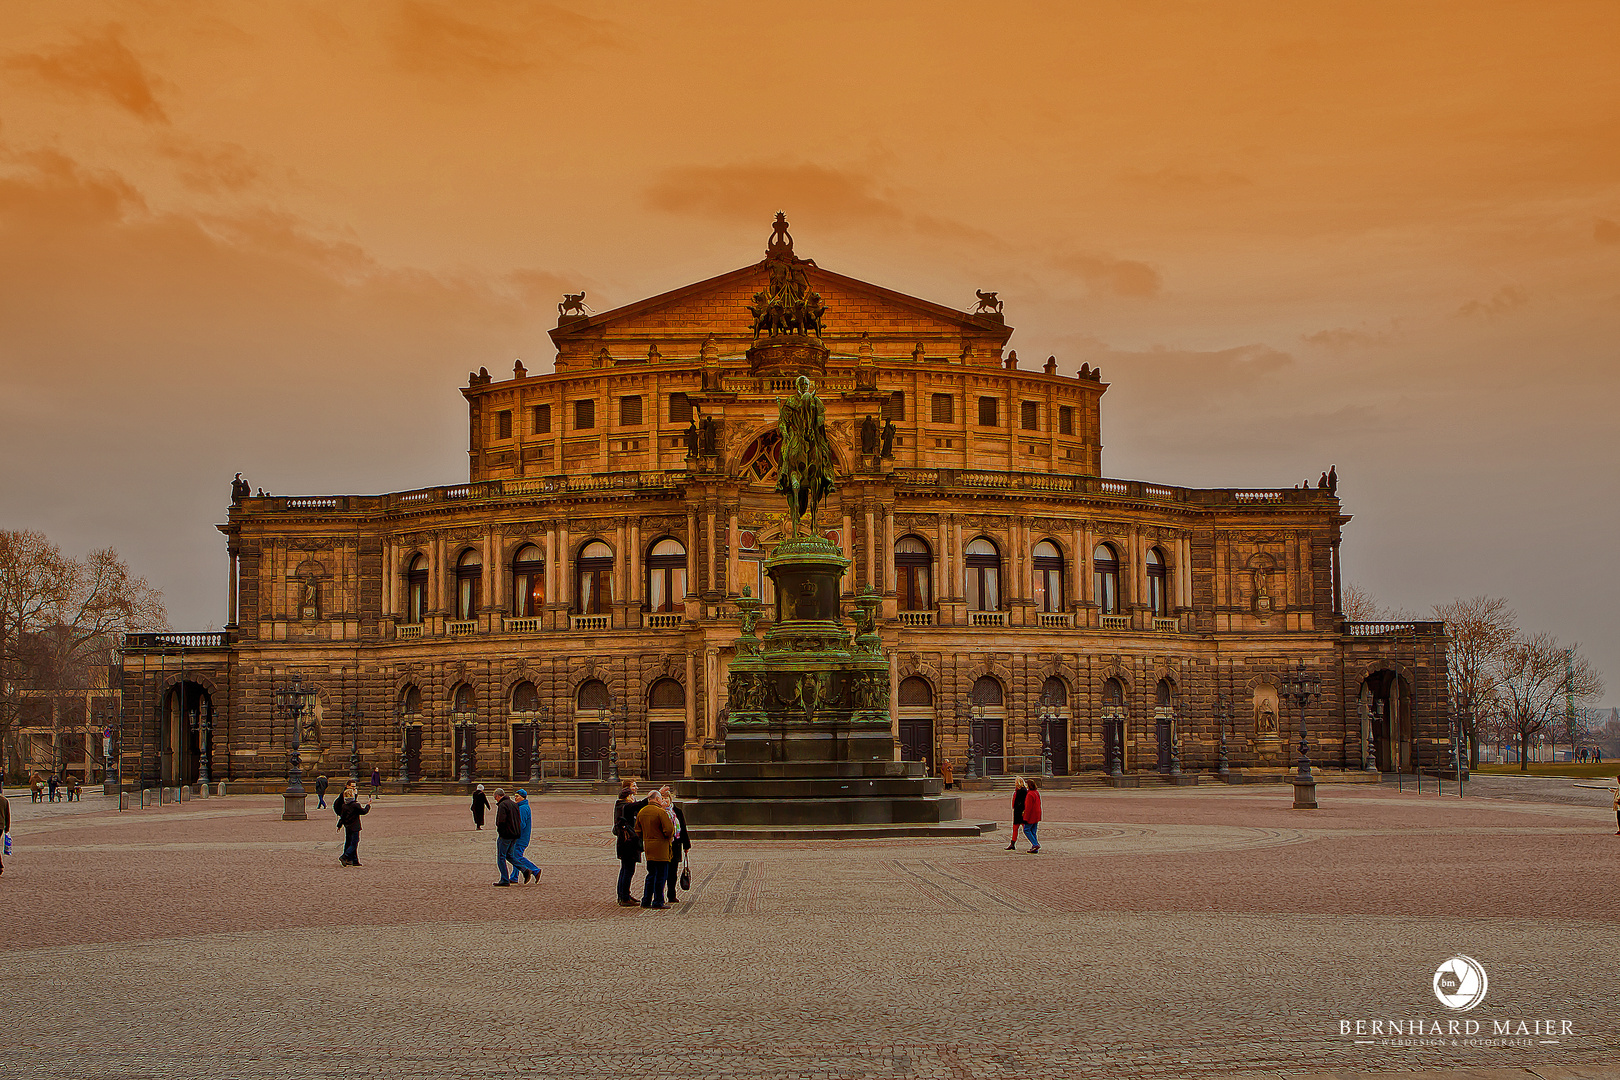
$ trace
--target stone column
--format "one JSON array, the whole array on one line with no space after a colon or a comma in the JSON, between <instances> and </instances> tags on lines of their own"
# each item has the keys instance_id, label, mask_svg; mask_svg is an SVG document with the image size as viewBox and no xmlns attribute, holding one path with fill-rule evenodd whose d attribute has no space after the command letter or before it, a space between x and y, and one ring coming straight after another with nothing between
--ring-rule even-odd
<instances>
[{"instance_id":1,"label":"stone column","mask_svg":"<svg viewBox=\"0 0 1620 1080\"><path fill-rule=\"evenodd\" d=\"M707 560L706 575L707 591L712 594L717 587L716 582L717 541L716 530L716 508L711 504L706 504L704 513L706 529L706 552Z\"/></svg>"},{"instance_id":2,"label":"stone column","mask_svg":"<svg viewBox=\"0 0 1620 1080\"><path fill-rule=\"evenodd\" d=\"M560 587L558 596L563 608L557 629L566 629L569 624L569 614L572 610L575 581L568 562L570 551L569 522L564 518L560 525L557 555L557 569Z\"/></svg>"},{"instance_id":3,"label":"stone column","mask_svg":"<svg viewBox=\"0 0 1620 1080\"><path fill-rule=\"evenodd\" d=\"M875 589L877 585L875 508L871 502L867 501L865 505L865 543L866 565L865 584Z\"/></svg>"},{"instance_id":4,"label":"stone column","mask_svg":"<svg viewBox=\"0 0 1620 1080\"><path fill-rule=\"evenodd\" d=\"M885 593L891 595L896 592L896 570L894 557L895 549L895 522L892 500L884 504L884 528L883 589Z\"/></svg>"},{"instance_id":5,"label":"stone column","mask_svg":"<svg viewBox=\"0 0 1620 1080\"><path fill-rule=\"evenodd\" d=\"M433 552L431 577L432 607L435 612L443 612L447 608L444 600L445 580L445 548L443 534L435 534L433 545Z\"/></svg>"},{"instance_id":6,"label":"stone column","mask_svg":"<svg viewBox=\"0 0 1620 1080\"><path fill-rule=\"evenodd\" d=\"M491 611L498 610L500 605L497 593L500 580L498 557L498 547L494 528L490 527L486 532L482 577L482 591L483 607Z\"/></svg>"},{"instance_id":7,"label":"stone column","mask_svg":"<svg viewBox=\"0 0 1620 1080\"><path fill-rule=\"evenodd\" d=\"M239 549L233 545L228 548L229 560L229 580L228 585L227 628L237 626L238 606ZM1337 550L1335 546L1335 560L1337 556Z\"/></svg>"},{"instance_id":8,"label":"stone column","mask_svg":"<svg viewBox=\"0 0 1620 1080\"><path fill-rule=\"evenodd\" d=\"M558 602L556 563L558 547L558 535L555 521L547 523L543 552L545 580L545 594L547 607Z\"/></svg>"},{"instance_id":9,"label":"stone column","mask_svg":"<svg viewBox=\"0 0 1620 1080\"><path fill-rule=\"evenodd\" d=\"M1077 564L1077 574L1080 578L1078 593L1083 603L1095 604L1093 573L1094 551L1096 544L1095 537L1089 522L1084 522L1077 532L1077 541L1081 547L1076 560Z\"/></svg>"},{"instance_id":10,"label":"stone column","mask_svg":"<svg viewBox=\"0 0 1620 1080\"><path fill-rule=\"evenodd\" d=\"M642 588L644 579L639 519L631 518L629 529L629 548L627 553L630 579L628 593L628 599L633 610L639 611L642 601Z\"/></svg>"},{"instance_id":11,"label":"stone column","mask_svg":"<svg viewBox=\"0 0 1620 1080\"><path fill-rule=\"evenodd\" d=\"M740 571L739 560L740 532L739 509L734 507L730 510L728 524L728 544L727 571L725 585L728 595L740 594Z\"/></svg>"},{"instance_id":12,"label":"stone column","mask_svg":"<svg viewBox=\"0 0 1620 1080\"><path fill-rule=\"evenodd\" d=\"M685 691L688 738L700 740L707 738L707 731L698 724L696 701L696 652L689 650L686 655Z\"/></svg>"},{"instance_id":13,"label":"stone column","mask_svg":"<svg viewBox=\"0 0 1620 1080\"><path fill-rule=\"evenodd\" d=\"M627 603L628 589L628 557L625 544L626 532L624 519L620 518L614 521L615 570L614 577L614 601L612 608L620 617L618 622L621 627L628 627Z\"/></svg>"}]
</instances>

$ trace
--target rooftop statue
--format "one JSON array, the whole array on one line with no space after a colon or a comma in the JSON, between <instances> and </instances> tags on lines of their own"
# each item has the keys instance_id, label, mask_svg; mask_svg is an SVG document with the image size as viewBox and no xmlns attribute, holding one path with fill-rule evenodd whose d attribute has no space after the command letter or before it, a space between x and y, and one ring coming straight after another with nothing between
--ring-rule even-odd
<instances>
[{"instance_id":1,"label":"rooftop statue","mask_svg":"<svg viewBox=\"0 0 1620 1080\"><path fill-rule=\"evenodd\" d=\"M770 278L765 290L756 293L749 307L754 335L794 334L816 336L821 335L826 307L818 293L810 287L805 267L816 267L813 260L797 258L793 253L793 245L784 214L778 211L766 252L766 261L769 266Z\"/></svg>"},{"instance_id":2,"label":"rooftop statue","mask_svg":"<svg viewBox=\"0 0 1620 1080\"><path fill-rule=\"evenodd\" d=\"M779 432L782 451L777 490L788 498L788 509L792 522L792 539L799 539L800 517L808 511L810 517L808 535L817 535L817 514L821 500L834 490L834 456L826 431L825 409L807 377L799 376L794 396L779 399Z\"/></svg>"}]
</instances>

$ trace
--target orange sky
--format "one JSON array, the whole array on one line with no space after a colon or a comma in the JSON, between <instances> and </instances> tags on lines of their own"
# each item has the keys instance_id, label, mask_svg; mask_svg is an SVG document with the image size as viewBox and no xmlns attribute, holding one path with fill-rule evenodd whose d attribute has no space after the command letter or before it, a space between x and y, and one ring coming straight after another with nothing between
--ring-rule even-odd
<instances>
[{"instance_id":1,"label":"orange sky","mask_svg":"<svg viewBox=\"0 0 1620 1080\"><path fill-rule=\"evenodd\" d=\"M1415 611L1460 594L1505 594L1528 624L1583 643L1612 684L1620 683L1620 481L1620 5L1564 3L545 4L490 0L254 4L59 1L7 7L0 31L0 525L41 528L74 551L111 541L166 593L176 625L196 629L222 620L226 564L218 535L233 471L274 492L381 491L464 477L464 405L455 390L471 367L548 366L557 293L585 287L597 311L757 260L774 210L787 210L799 251L829 268L965 309L977 287L1000 289L1021 357L1104 366L1105 473L1191 485L1290 485L1337 462L1347 509L1346 576Z\"/></svg>"}]
</instances>

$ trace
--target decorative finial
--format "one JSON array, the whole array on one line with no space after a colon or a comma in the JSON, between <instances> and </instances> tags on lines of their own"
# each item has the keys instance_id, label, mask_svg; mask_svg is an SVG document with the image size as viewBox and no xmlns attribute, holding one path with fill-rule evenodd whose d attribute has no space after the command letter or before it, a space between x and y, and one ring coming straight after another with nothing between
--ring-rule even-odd
<instances>
[{"instance_id":1,"label":"decorative finial","mask_svg":"<svg viewBox=\"0 0 1620 1080\"><path fill-rule=\"evenodd\" d=\"M773 233L768 242L766 252L767 258L793 258L793 242L784 212L777 211L773 225Z\"/></svg>"}]
</instances>

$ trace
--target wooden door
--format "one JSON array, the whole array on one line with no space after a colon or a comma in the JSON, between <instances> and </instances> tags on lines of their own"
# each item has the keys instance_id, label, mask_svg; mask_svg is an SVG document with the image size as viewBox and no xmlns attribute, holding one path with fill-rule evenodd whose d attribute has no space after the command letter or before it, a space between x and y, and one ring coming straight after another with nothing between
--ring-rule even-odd
<instances>
[{"instance_id":1,"label":"wooden door","mask_svg":"<svg viewBox=\"0 0 1620 1080\"><path fill-rule=\"evenodd\" d=\"M1172 719L1168 713L1160 712L1155 717L1157 760L1157 768L1159 772L1167 773L1171 770L1172 758Z\"/></svg>"},{"instance_id":2,"label":"wooden door","mask_svg":"<svg viewBox=\"0 0 1620 1080\"><path fill-rule=\"evenodd\" d=\"M407 776L408 780L417 780L421 778L422 728L418 725L412 725L407 730L405 754Z\"/></svg>"},{"instance_id":3,"label":"wooden door","mask_svg":"<svg viewBox=\"0 0 1620 1080\"><path fill-rule=\"evenodd\" d=\"M925 763L927 775L934 775L934 766L932 754L934 742L932 719L926 718L915 718L901 717L898 722L901 757L903 761L920 761Z\"/></svg>"},{"instance_id":4,"label":"wooden door","mask_svg":"<svg viewBox=\"0 0 1620 1080\"><path fill-rule=\"evenodd\" d=\"M533 728L527 724L514 724L512 728L511 745L512 749L511 770L510 776L514 781L527 780L530 776L531 760L534 741Z\"/></svg>"},{"instance_id":5,"label":"wooden door","mask_svg":"<svg viewBox=\"0 0 1620 1080\"><path fill-rule=\"evenodd\" d=\"M578 723L577 759L577 776L581 779L603 779L608 776L607 759L609 740L609 731L607 723Z\"/></svg>"},{"instance_id":6,"label":"wooden door","mask_svg":"<svg viewBox=\"0 0 1620 1080\"><path fill-rule=\"evenodd\" d=\"M663 782L682 779L685 774L684 745L685 735L685 724L681 722L654 722L649 724L649 759L648 776L650 780Z\"/></svg>"},{"instance_id":7,"label":"wooden door","mask_svg":"<svg viewBox=\"0 0 1620 1080\"><path fill-rule=\"evenodd\" d=\"M1053 775L1062 776L1069 774L1068 725L1066 718L1046 722L1046 735L1050 752L1051 767Z\"/></svg>"},{"instance_id":8,"label":"wooden door","mask_svg":"<svg viewBox=\"0 0 1620 1080\"><path fill-rule=\"evenodd\" d=\"M985 771L989 775L1001 775L1007 772L1006 765L1002 721L998 719L986 719L972 724L974 738L977 743Z\"/></svg>"}]
</instances>

